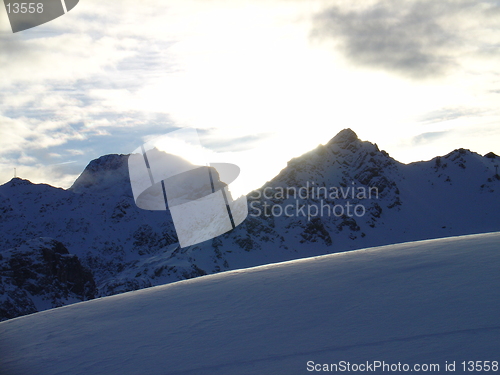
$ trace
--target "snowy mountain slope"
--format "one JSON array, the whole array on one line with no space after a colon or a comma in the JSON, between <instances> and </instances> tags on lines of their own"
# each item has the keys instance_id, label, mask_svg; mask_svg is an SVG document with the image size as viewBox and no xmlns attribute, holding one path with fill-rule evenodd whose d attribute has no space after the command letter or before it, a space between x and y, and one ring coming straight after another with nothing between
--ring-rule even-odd
<instances>
[{"instance_id":1,"label":"snowy mountain slope","mask_svg":"<svg viewBox=\"0 0 500 375\"><path fill-rule=\"evenodd\" d=\"M129 181L126 155L107 155L91 162L69 191L16 178L0 187L0 252L21 246L25 241L41 237L50 237L59 241L87 267L91 269L98 289L96 296L105 296L233 269L392 243L500 230L500 179L495 176L494 166L500 162L500 158L491 153L484 157L467 150L456 150L445 156L428 161L403 165L369 142L359 140L353 130L345 129L327 143L289 162L287 167L271 181L249 195L249 217L234 230L210 241L180 249L169 212L140 210L134 203ZM307 210L323 206L333 207L362 206L364 211L362 216L327 214L307 217ZM295 196L280 197L279 190L289 188L304 194ZM319 186L328 190L328 196L313 194ZM366 196L351 195L354 189L364 189ZM288 205L292 215L278 214L286 210Z\"/></svg>"},{"instance_id":2,"label":"snowy mountain slope","mask_svg":"<svg viewBox=\"0 0 500 375\"><path fill-rule=\"evenodd\" d=\"M76 304L6 321L0 323L0 368L3 374L86 374L307 374L317 366L336 364L365 365L412 366L440 365L439 369L427 367L429 373L444 373L446 364L455 364L455 373L464 373L462 361L483 361L480 365L497 366L500 359L500 273L500 232L399 244L304 259L217 274ZM388 369L374 367L381 373L389 373Z\"/></svg>"},{"instance_id":3,"label":"snowy mountain slope","mask_svg":"<svg viewBox=\"0 0 500 375\"><path fill-rule=\"evenodd\" d=\"M500 180L494 177L495 173L494 164L499 162L500 158L492 159L483 157L467 150L457 150L444 157L422 162L405 165L398 162L369 142L361 142L352 131L348 129L340 133L325 146L320 146L312 152L290 162L288 167L267 185L270 186L303 186L307 183L337 187L377 188L378 196L374 193L371 199L337 199L335 203L345 207L345 200L350 200L353 205L358 202L365 206L366 214L360 218L354 215L350 218L323 215L320 220L332 239L331 247L335 247L335 241L344 248L345 241L334 240L332 233L340 234L336 237L349 237L356 247L365 242L370 245L374 242L385 241L399 242L414 239L436 238L452 235L498 230L500 202ZM484 184L489 184L491 190L485 191ZM437 167L437 160L442 160L441 167ZM300 221L303 228L307 219Z\"/></svg>"}]
</instances>

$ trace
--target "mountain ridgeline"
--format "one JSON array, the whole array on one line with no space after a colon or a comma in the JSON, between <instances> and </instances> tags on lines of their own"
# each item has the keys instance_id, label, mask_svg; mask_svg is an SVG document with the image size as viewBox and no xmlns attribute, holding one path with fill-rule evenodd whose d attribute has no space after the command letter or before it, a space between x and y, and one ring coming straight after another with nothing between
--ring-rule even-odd
<instances>
[{"instance_id":1,"label":"mountain ridgeline","mask_svg":"<svg viewBox=\"0 0 500 375\"><path fill-rule=\"evenodd\" d=\"M134 203L128 175L127 155L105 155L91 162L70 189L66 190L15 178L0 187L0 274L3 291L0 297L0 319L6 319L99 296L105 296L233 269L387 244L500 230L500 179L495 170L500 158L491 152L483 156L462 148L428 161L402 164L370 142L361 141L351 129L345 129L324 145L290 161L276 177L248 195L249 215L243 223L228 233L197 245L180 249L169 211L142 211ZM15 266L20 258L24 270L37 270L35 276L13 277ZM43 274L44 286L42 291L32 286L37 276ZM65 268L78 275L68 278Z\"/></svg>"}]
</instances>

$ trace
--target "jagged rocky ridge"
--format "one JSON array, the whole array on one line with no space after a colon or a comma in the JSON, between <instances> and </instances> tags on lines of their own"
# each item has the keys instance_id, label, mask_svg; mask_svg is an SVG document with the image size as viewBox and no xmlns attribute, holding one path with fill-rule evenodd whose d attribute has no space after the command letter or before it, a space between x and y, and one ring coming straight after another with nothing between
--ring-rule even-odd
<instances>
[{"instance_id":1,"label":"jagged rocky ridge","mask_svg":"<svg viewBox=\"0 0 500 375\"><path fill-rule=\"evenodd\" d=\"M104 296L236 268L354 249L407 241L500 230L500 180L495 174L494 166L499 164L500 158L492 153L482 156L468 150L460 149L428 161L405 165L396 161L374 144L361 141L351 129L345 129L327 143L291 161L275 178L248 195L250 216L236 229L212 240L186 248L179 248L174 228L168 212L139 210L134 203L128 178L127 155L107 155L92 161L70 189L65 190L16 178L0 187L0 225L2 236L1 251L17 248L27 240L40 237L50 237L59 241L92 272L97 288L96 296ZM335 213L326 214L326 207L337 207ZM315 215L315 207L324 213ZM357 213L352 211L357 206Z\"/></svg>"},{"instance_id":2,"label":"jagged rocky ridge","mask_svg":"<svg viewBox=\"0 0 500 375\"><path fill-rule=\"evenodd\" d=\"M51 238L38 238L27 242L16 248L0 252L0 319L7 319L51 308L62 306L69 303L82 301L95 298L96 286L91 271L82 266L77 257L69 252L63 244Z\"/></svg>"}]
</instances>

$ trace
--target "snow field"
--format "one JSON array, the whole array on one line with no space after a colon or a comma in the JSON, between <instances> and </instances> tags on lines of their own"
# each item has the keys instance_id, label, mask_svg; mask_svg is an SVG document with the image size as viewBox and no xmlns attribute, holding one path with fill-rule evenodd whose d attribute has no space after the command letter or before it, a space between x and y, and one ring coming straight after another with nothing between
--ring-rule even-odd
<instances>
[{"instance_id":1,"label":"snow field","mask_svg":"<svg viewBox=\"0 0 500 375\"><path fill-rule=\"evenodd\" d=\"M216 274L75 304L14 319L0 323L0 373L9 375L102 374L309 374L307 363L328 364L341 362L362 363L369 361L415 364L438 363L442 373L446 362L457 362L457 374L462 372L459 363L463 361L500 361L500 232L398 244L303 259Z\"/></svg>"}]
</instances>

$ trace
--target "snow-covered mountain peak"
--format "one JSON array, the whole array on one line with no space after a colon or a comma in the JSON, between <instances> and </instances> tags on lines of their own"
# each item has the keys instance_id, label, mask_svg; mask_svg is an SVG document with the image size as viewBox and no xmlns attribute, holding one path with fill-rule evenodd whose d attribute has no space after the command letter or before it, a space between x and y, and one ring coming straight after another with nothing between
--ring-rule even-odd
<instances>
[{"instance_id":1,"label":"snow-covered mountain peak","mask_svg":"<svg viewBox=\"0 0 500 375\"><path fill-rule=\"evenodd\" d=\"M492 170L497 157L494 153L490 153L483 156L467 149L461 148L454 150L444 156L439 156L431 160L430 162L434 163L434 168L436 171L440 170L444 171L455 170L459 171L460 170L470 169L477 170ZM424 164L429 162L423 162Z\"/></svg>"},{"instance_id":2,"label":"snow-covered mountain peak","mask_svg":"<svg viewBox=\"0 0 500 375\"><path fill-rule=\"evenodd\" d=\"M380 151L377 145L367 141L363 141L358 138L355 132L350 129L343 129L325 145L320 145L315 149L289 161L287 167L270 182L274 185L302 186L308 181L313 181L321 178L326 185L337 186L341 184L350 184L353 180L363 179L362 184L368 183L371 178L365 178L369 175L380 174L383 169L393 169L397 163L384 151Z\"/></svg>"},{"instance_id":3,"label":"snow-covered mountain peak","mask_svg":"<svg viewBox=\"0 0 500 375\"><path fill-rule=\"evenodd\" d=\"M8 182L3 186L9 187L22 186L33 185L33 183L31 181L17 177L14 178L13 178Z\"/></svg>"},{"instance_id":4,"label":"snow-covered mountain peak","mask_svg":"<svg viewBox=\"0 0 500 375\"><path fill-rule=\"evenodd\" d=\"M480 155L476 153L471 151L472 150L461 148L460 148L452 151L446 155L445 154L444 158L452 160L455 160L459 158L464 158L468 157L472 155Z\"/></svg>"},{"instance_id":5,"label":"snow-covered mountain peak","mask_svg":"<svg viewBox=\"0 0 500 375\"><path fill-rule=\"evenodd\" d=\"M380 151L377 145L367 141L362 141L353 130L347 128L342 130L336 135L324 146L333 151L348 150L353 153L361 150L367 152L380 152ZM384 155L388 155L385 151L381 151Z\"/></svg>"},{"instance_id":6,"label":"snow-covered mountain peak","mask_svg":"<svg viewBox=\"0 0 500 375\"><path fill-rule=\"evenodd\" d=\"M121 168L126 160L128 160L128 155L118 154L109 154L100 157L90 162L86 169L91 172L96 172L104 170L117 170Z\"/></svg>"},{"instance_id":7,"label":"snow-covered mountain peak","mask_svg":"<svg viewBox=\"0 0 500 375\"><path fill-rule=\"evenodd\" d=\"M108 154L101 157L90 162L80 176L76 180L69 190L76 193L91 192L95 193L103 192L107 192L112 189L118 189L122 194L131 195L130 182L129 184L128 159L129 155L117 154Z\"/></svg>"},{"instance_id":8,"label":"snow-covered mountain peak","mask_svg":"<svg viewBox=\"0 0 500 375\"><path fill-rule=\"evenodd\" d=\"M333 144L342 144L351 143L356 141L360 141L357 135L354 131L349 128L347 128L342 130L328 142L328 145Z\"/></svg>"},{"instance_id":9,"label":"snow-covered mountain peak","mask_svg":"<svg viewBox=\"0 0 500 375\"><path fill-rule=\"evenodd\" d=\"M41 183L34 183L26 179L16 177L12 179L8 182L0 186L0 197L7 199L16 196L19 201L26 201L32 199L32 194L39 195L45 195L47 199L51 199L46 195L51 195L55 192L63 194L68 193L63 189L54 187L50 185Z\"/></svg>"}]
</instances>

